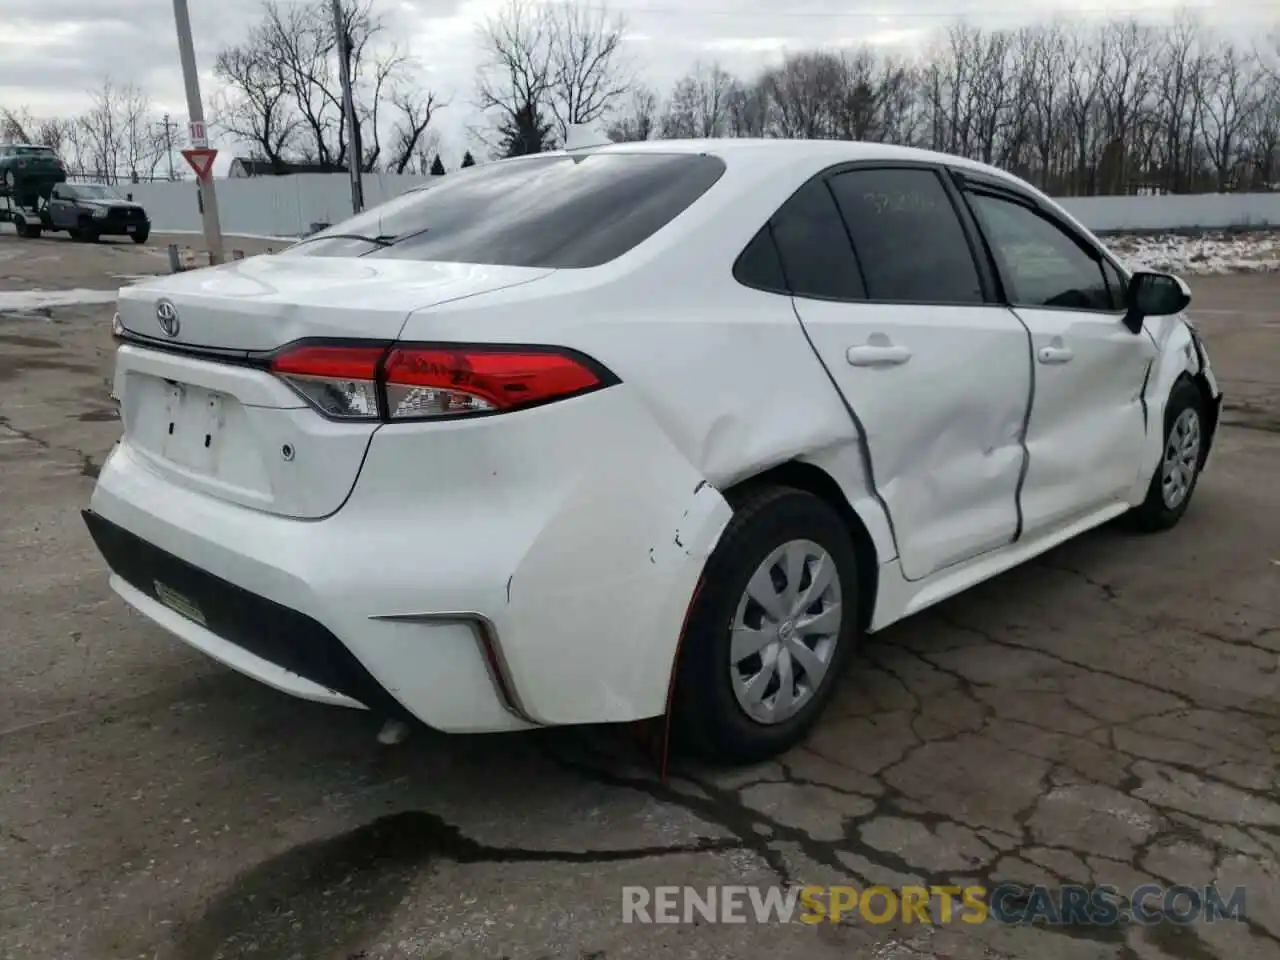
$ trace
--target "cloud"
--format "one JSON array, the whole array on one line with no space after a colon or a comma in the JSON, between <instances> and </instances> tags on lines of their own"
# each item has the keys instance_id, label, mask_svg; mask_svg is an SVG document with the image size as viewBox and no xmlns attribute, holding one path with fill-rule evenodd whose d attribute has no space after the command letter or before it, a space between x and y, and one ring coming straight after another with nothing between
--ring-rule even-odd
<instances>
[{"instance_id":1,"label":"cloud","mask_svg":"<svg viewBox=\"0 0 1280 960\"><path fill-rule=\"evenodd\" d=\"M792 50L816 47L850 47L866 42L909 49L962 13L972 22L1005 27L1087 7L1099 16L1107 11L1100 0L1042 0L1032 5L1003 0L966 0L963 8L945 0L801 0L614 0L609 8L629 18L628 52L643 79L663 90L698 61L718 61L731 72L748 73ZM158 110L185 121L186 112L171 0L0 0L0 107L29 107L37 116L74 115L87 107L91 92L109 75L117 84L132 83L148 91ZM440 115L441 128L460 154L467 127L477 119L472 105L475 73L479 64L478 25L505 5L505 0L373 0L375 10L389 24L389 35L415 58L424 84L451 103ZM217 50L241 40L260 14L262 0L189 0L204 103L211 103L217 87L211 69ZM1246 44L1275 18L1263 0L1246 0L1228 7L1235 30ZM1124 13L1139 10L1167 13L1183 0L1126 0ZM1209 23L1214 8L1201 6Z\"/></svg>"}]
</instances>

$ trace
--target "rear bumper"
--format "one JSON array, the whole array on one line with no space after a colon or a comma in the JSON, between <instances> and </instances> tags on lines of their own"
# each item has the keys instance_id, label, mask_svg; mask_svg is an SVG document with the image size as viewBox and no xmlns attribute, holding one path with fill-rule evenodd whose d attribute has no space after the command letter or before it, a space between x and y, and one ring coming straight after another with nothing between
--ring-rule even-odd
<instances>
[{"instance_id":1,"label":"rear bumper","mask_svg":"<svg viewBox=\"0 0 1280 960\"><path fill-rule=\"evenodd\" d=\"M149 543L89 509L81 512L91 535L112 572L112 586L130 605L214 658L296 696L340 705L373 708L394 716L407 712L369 673L332 632L314 619L213 575ZM176 598L186 601L183 611Z\"/></svg>"},{"instance_id":2,"label":"rear bumper","mask_svg":"<svg viewBox=\"0 0 1280 960\"><path fill-rule=\"evenodd\" d=\"M106 460L84 521L111 571L111 587L138 612L207 655L274 688L310 700L374 710L393 717L411 716L443 732L493 732L531 727L501 695L502 686L491 673L477 624L462 618L415 622L382 621L375 617L386 610L385 567L356 561L348 567L320 561L358 552L357 533L350 525L278 518L182 489L153 471L122 442Z\"/></svg>"},{"instance_id":3,"label":"rear bumper","mask_svg":"<svg viewBox=\"0 0 1280 960\"><path fill-rule=\"evenodd\" d=\"M380 427L373 436L358 480L343 508L321 520L280 517L198 492L156 471L123 440L104 464L85 518L113 572L115 590L142 613L202 651L270 685L302 697L393 712L399 708L445 732L490 732L540 725L629 721L663 713L681 625L700 573L731 512L723 497L706 483L620 388L480 423ZM187 602L199 608L202 624L181 613Z\"/></svg>"}]
</instances>

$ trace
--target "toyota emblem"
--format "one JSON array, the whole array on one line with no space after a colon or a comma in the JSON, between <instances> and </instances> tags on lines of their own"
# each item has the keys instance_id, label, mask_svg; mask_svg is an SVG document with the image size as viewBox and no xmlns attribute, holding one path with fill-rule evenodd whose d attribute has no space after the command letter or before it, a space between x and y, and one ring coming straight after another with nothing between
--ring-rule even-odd
<instances>
[{"instance_id":1,"label":"toyota emblem","mask_svg":"<svg viewBox=\"0 0 1280 960\"><path fill-rule=\"evenodd\" d=\"M174 337L178 334L180 327L178 312L174 304L167 300L161 300L156 307L156 318L163 332L170 337Z\"/></svg>"}]
</instances>

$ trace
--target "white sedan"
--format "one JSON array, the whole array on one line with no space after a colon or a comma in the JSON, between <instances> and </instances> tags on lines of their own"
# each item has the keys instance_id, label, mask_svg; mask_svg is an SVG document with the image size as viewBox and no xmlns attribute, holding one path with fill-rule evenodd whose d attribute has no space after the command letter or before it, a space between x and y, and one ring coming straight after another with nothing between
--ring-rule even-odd
<instances>
[{"instance_id":1,"label":"white sedan","mask_svg":"<svg viewBox=\"0 0 1280 960\"><path fill-rule=\"evenodd\" d=\"M461 733L672 716L675 735L714 758L741 762L769 756L799 741L833 695L860 639L1122 514L1147 530L1172 527L1187 509L1214 435L1222 398L1196 330L1182 318L1190 293L1177 277L1127 272L1089 232L1041 192L998 170L955 157L865 143L717 140L600 146L481 165L359 215L279 253L158 279L120 291L115 385L124 434L103 468L85 518L121 596L145 616L221 662L293 695Z\"/></svg>"}]
</instances>

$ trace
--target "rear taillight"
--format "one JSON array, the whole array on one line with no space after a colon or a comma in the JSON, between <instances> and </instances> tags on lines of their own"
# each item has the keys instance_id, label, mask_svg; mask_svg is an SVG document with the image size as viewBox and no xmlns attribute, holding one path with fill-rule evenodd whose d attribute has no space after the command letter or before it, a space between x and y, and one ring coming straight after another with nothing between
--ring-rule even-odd
<instances>
[{"instance_id":1,"label":"rear taillight","mask_svg":"<svg viewBox=\"0 0 1280 960\"><path fill-rule=\"evenodd\" d=\"M614 383L617 379L593 361L573 351L555 348L442 345L340 345L303 343L286 349L271 360L271 370L322 413L332 419L403 421L501 413L571 397Z\"/></svg>"},{"instance_id":2,"label":"rear taillight","mask_svg":"<svg viewBox=\"0 0 1280 960\"><path fill-rule=\"evenodd\" d=\"M303 344L276 355L271 362L271 369L306 400L328 417L345 420L377 419L379 415L377 376L379 364L386 352L386 346L340 346Z\"/></svg>"}]
</instances>

